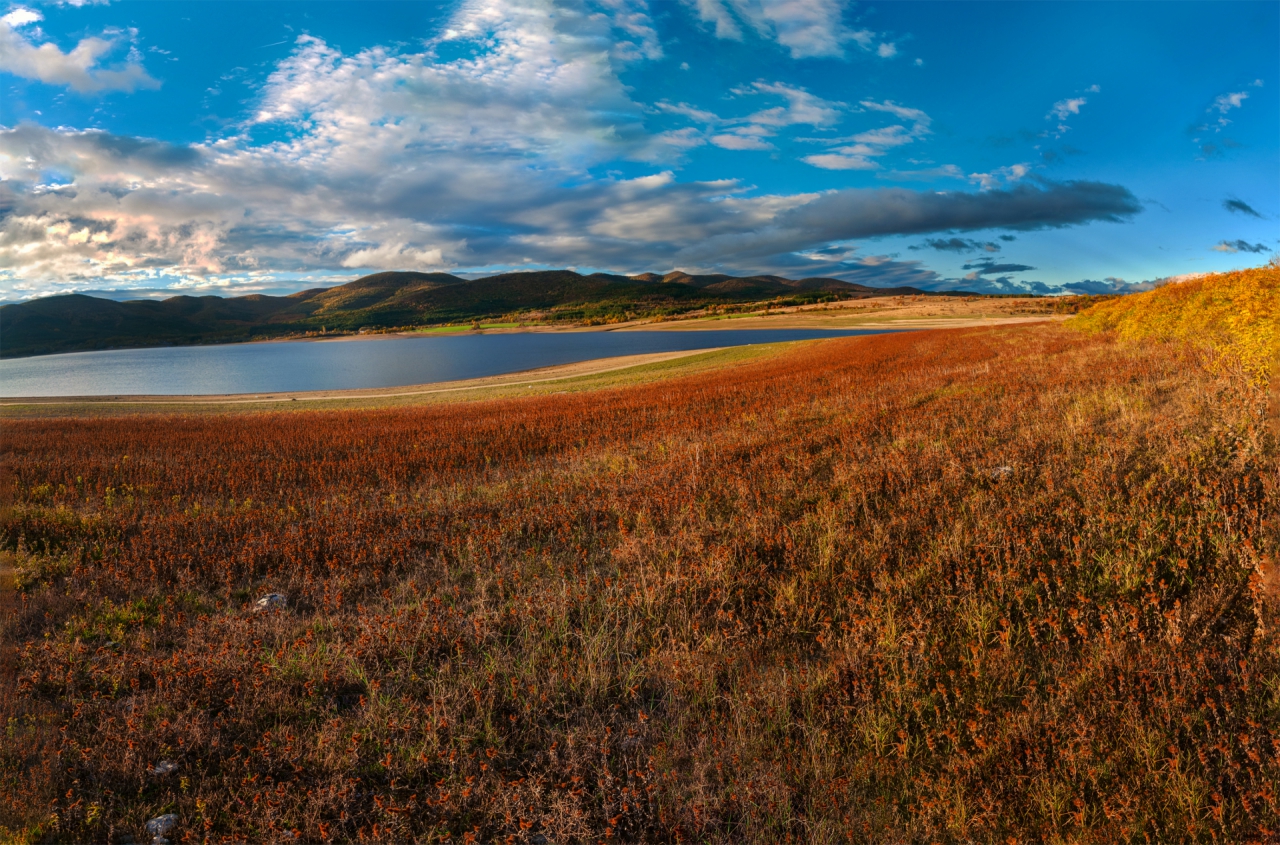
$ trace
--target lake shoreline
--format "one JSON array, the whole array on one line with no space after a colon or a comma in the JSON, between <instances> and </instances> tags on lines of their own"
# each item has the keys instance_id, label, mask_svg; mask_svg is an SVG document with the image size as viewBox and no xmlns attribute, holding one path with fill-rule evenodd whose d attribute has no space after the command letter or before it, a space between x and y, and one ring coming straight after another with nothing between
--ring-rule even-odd
<instances>
[{"instance_id":1,"label":"lake shoreline","mask_svg":"<svg viewBox=\"0 0 1280 845\"><path fill-rule=\"evenodd\" d=\"M616 358L698 352L714 349L886 333L886 329L846 328L830 330L769 328L759 330L730 328L724 331L687 333L651 332L573 334L387 335L341 346L290 343L108 350L0 362L1 401L10 405L52 401L159 401L159 397L215 397L220 402L248 400L265 396L286 396L288 402L309 394L375 396L389 392L424 390L423 386L511 376L518 373Z\"/></svg>"},{"instance_id":2,"label":"lake shoreline","mask_svg":"<svg viewBox=\"0 0 1280 845\"><path fill-rule=\"evenodd\" d=\"M216 394L130 394L108 395L5 397L0 400L0 408L17 406L83 404L199 406L213 404L273 404L303 401L379 399L459 392L496 387L508 387L553 381L658 363L701 354L721 351L724 346L700 349L615 356L536 368L489 376L379 388L359 388L304 391L283 391Z\"/></svg>"}]
</instances>

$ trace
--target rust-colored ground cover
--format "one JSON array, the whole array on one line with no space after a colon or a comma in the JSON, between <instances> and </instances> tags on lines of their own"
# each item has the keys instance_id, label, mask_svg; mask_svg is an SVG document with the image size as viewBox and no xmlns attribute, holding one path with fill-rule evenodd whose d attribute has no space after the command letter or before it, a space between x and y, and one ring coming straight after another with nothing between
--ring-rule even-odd
<instances>
[{"instance_id":1,"label":"rust-colored ground cover","mask_svg":"<svg viewBox=\"0 0 1280 845\"><path fill-rule=\"evenodd\" d=\"M23 592L5 641L16 649L17 691L0 704L0 825L65 842L141 836L146 819L171 811L179 818L170 839L438 841L959 842L1274 841L1280 834L1280 648L1264 556L1275 551L1266 516L1277 482L1274 442L1265 425L1266 395L1245 374L1204 367L1186 346L1121 344L1049 325L833 340L727 370L610 391L383 411L19 421L4 425L15 502L3 531ZM272 591L289 597L285 610L253 613L254 600ZM179 764L172 774L150 773L162 759Z\"/></svg>"}]
</instances>

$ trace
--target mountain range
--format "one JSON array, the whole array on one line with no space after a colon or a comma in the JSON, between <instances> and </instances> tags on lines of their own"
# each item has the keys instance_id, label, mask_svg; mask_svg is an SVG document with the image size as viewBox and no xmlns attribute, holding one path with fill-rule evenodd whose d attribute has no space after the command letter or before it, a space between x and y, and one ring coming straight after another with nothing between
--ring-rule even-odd
<instances>
[{"instance_id":1,"label":"mountain range","mask_svg":"<svg viewBox=\"0 0 1280 845\"><path fill-rule=\"evenodd\" d=\"M285 296L176 296L162 300L116 301L79 294L52 296L0 307L0 357L7 358L81 350L229 342L321 332L434 325L516 316L533 321L600 321L680 313L712 305L781 299L789 305L822 300L907 295L939 295L908 287L875 288L830 278L789 279L777 276L693 275L679 271L628 276L561 270L507 273L469 280L446 273L380 272L335 287L311 289Z\"/></svg>"}]
</instances>

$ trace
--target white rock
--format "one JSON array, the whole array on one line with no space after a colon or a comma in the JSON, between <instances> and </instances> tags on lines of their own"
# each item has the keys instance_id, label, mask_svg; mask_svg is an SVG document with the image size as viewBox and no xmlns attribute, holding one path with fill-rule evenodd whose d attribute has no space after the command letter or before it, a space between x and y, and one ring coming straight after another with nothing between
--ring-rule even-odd
<instances>
[{"instance_id":1,"label":"white rock","mask_svg":"<svg viewBox=\"0 0 1280 845\"><path fill-rule=\"evenodd\" d=\"M178 817L174 814L165 814L149 820L146 824L146 831L154 837L162 837L173 829L178 824Z\"/></svg>"},{"instance_id":2,"label":"white rock","mask_svg":"<svg viewBox=\"0 0 1280 845\"><path fill-rule=\"evenodd\" d=\"M990 471L990 476L993 478L998 478L1013 474L1013 468L1010 466L999 466Z\"/></svg>"},{"instance_id":3,"label":"white rock","mask_svg":"<svg viewBox=\"0 0 1280 845\"><path fill-rule=\"evenodd\" d=\"M273 609L284 609L287 605L287 600L285 596L277 593L270 593L256 600L255 607L257 612Z\"/></svg>"},{"instance_id":4,"label":"white rock","mask_svg":"<svg viewBox=\"0 0 1280 845\"><path fill-rule=\"evenodd\" d=\"M179 768L177 763L169 760L160 760L153 769L150 770L152 774L162 776L170 774L174 772Z\"/></svg>"}]
</instances>

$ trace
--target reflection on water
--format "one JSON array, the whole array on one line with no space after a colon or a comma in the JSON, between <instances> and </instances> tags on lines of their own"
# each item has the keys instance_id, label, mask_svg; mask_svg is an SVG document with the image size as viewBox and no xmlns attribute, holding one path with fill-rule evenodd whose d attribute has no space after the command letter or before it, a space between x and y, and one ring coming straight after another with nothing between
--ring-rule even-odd
<instances>
[{"instance_id":1,"label":"reflection on water","mask_svg":"<svg viewBox=\"0 0 1280 845\"><path fill-rule=\"evenodd\" d=\"M535 333L377 338L334 342L300 341L84 352L0 361L0 397L228 394L383 388L482 377L605 357L878 333L849 330L758 329L698 331Z\"/></svg>"}]
</instances>

